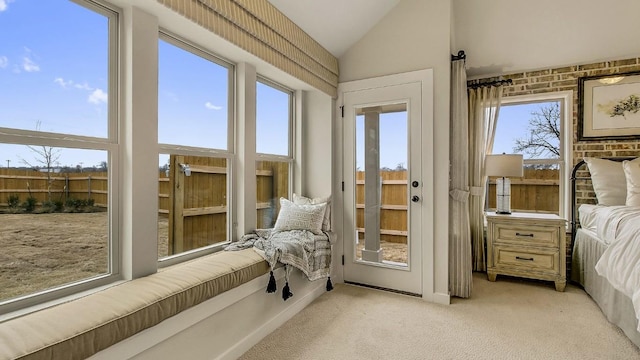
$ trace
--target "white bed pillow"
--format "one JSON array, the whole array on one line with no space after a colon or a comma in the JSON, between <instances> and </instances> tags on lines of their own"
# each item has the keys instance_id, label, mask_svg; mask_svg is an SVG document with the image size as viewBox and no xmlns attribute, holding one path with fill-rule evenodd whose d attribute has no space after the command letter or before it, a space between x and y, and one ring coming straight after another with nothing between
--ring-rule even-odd
<instances>
[{"instance_id":1,"label":"white bed pillow","mask_svg":"<svg viewBox=\"0 0 640 360\"><path fill-rule=\"evenodd\" d=\"M593 186L599 204L604 205L625 205L627 196L627 184L624 171L621 162L613 161L604 159L585 157L584 160L587 164L590 172Z\"/></svg>"},{"instance_id":2,"label":"white bed pillow","mask_svg":"<svg viewBox=\"0 0 640 360\"><path fill-rule=\"evenodd\" d=\"M293 195L293 203L300 205L309 205L325 203L327 204L324 216L322 227L322 231L331 231L331 197L329 196L326 197L310 198L304 196L298 195L295 192Z\"/></svg>"},{"instance_id":3,"label":"white bed pillow","mask_svg":"<svg viewBox=\"0 0 640 360\"><path fill-rule=\"evenodd\" d=\"M284 198L280 198L280 203L281 207L274 228L275 231L297 230L308 230L315 234L322 234L322 225L327 204L325 203L310 205L298 205Z\"/></svg>"},{"instance_id":4,"label":"white bed pillow","mask_svg":"<svg viewBox=\"0 0 640 360\"><path fill-rule=\"evenodd\" d=\"M626 199L626 206L640 206L640 158L630 161L622 161L623 169L626 179L627 192Z\"/></svg>"}]
</instances>

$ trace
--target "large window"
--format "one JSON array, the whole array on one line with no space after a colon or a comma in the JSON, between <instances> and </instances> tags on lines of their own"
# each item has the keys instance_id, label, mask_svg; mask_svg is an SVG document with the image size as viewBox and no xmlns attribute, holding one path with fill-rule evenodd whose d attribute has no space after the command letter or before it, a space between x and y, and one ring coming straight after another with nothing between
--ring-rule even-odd
<instances>
[{"instance_id":1,"label":"large window","mask_svg":"<svg viewBox=\"0 0 640 360\"><path fill-rule=\"evenodd\" d=\"M112 181L118 177L117 108L117 13L88 1L51 0L5 2L0 9L0 142L1 165L0 171L0 313L109 282L118 274L117 247L117 231L111 231L113 214L117 214L117 197L110 192Z\"/></svg>"},{"instance_id":2,"label":"large window","mask_svg":"<svg viewBox=\"0 0 640 360\"><path fill-rule=\"evenodd\" d=\"M568 112L571 107L569 94L565 92L522 97L504 98L499 112L492 154L511 153L522 154L524 159L524 177L511 179L511 211L554 213L564 215L566 207L567 171L566 166L570 153L569 149L570 135L566 130L571 128L567 126ZM495 208L495 179L490 179L488 207Z\"/></svg>"},{"instance_id":3,"label":"large window","mask_svg":"<svg viewBox=\"0 0 640 360\"><path fill-rule=\"evenodd\" d=\"M293 126L293 92L266 79L258 79L256 93L256 148L258 159L256 163L257 199L257 228L271 228L275 223L280 206L278 201L280 197L289 198L291 181L291 169L293 162L293 144L292 140Z\"/></svg>"},{"instance_id":4,"label":"large window","mask_svg":"<svg viewBox=\"0 0 640 360\"><path fill-rule=\"evenodd\" d=\"M161 34L159 42L159 63L158 136L160 144L159 173L158 257L168 263L178 255L201 249L210 250L230 240L230 207L231 201L229 187L232 153L232 92L233 66L198 48L167 34Z\"/></svg>"}]
</instances>

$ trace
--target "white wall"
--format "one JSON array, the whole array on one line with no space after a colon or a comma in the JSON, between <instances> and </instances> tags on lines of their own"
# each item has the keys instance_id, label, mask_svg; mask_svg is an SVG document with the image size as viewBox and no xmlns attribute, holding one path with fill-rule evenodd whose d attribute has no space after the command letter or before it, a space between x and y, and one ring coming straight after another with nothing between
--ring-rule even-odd
<instances>
[{"instance_id":1,"label":"white wall","mask_svg":"<svg viewBox=\"0 0 640 360\"><path fill-rule=\"evenodd\" d=\"M503 0L453 0L454 4L455 38L453 51L466 50L469 77L481 77L527 70L540 69L640 56L640 42L638 38L638 14L640 14L640 0L547 0L525 1Z\"/></svg>"},{"instance_id":2,"label":"white wall","mask_svg":"<svg viewBox=\"0 0 640 360\"><path fill-rule=\"evenodd\" d=\"M302 167L303 179L302 188L305 196L312 197L323 197L332 194L332 182L329 174L332 174L332 157L333 153L332 128L333 118L336 114L333 110L333 102L331 98L317 91L313 92L307 91L303 93L304 107L302 117L302 123L303 127L302 131L303 157Z\"/></svg>"},{"instance_id":3,"label":"white wall","mask_svg":"<svg viewBox=\"0 0 640 360\"><path fill-rule=\"evenodd\" d=\"M424 214L433 218L434 230L422 230L425 237L431 237L435 246L432 250L435 271L434 275L434 292L448 296L448 205L449 131L450 62L451 0L402 0L395 8L339 59L340 75L340 82L350 81L430 68L434 70L434 134L422 141L433 141L434 150L434 204L435 214ZM426 272L425 276L432 276Z\"/></svg>"}]
</instances>

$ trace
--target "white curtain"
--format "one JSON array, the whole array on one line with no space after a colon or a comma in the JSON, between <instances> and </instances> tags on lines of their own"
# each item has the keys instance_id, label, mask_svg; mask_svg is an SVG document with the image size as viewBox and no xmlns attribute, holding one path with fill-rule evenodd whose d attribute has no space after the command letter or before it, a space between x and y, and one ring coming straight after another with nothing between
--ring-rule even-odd
<instances>
[{"instance_id":1,"label":"white curtain","mask_svg":"<svg viewBox=\"0 0 640 360\"><path fill-rule=\"evenodd\" d=\"M486 271L486 261L484 227L484 215L485 191L486 180L484 163L486 154L492 151L496 125L503 91L503 86L499 84L495 86L483 86L469 90L469 166L470 188L469 210L472 248L473 266L473 271Z\"/></svg>"},{"instance_id":2,"label":"white curtain","mask_svg":"<svg viewBox=\"0 0 640 360\"><path fill-rule=\"evenodd\" d=\"M450 170L449 228L449 288L451 295L465 298L471 296L472 284L472 253L470 233L468 200L469 196L469 135L467 81L464 59L452 61L451 76L451 109L450 132Z\"/></svg>"}]
</instances>

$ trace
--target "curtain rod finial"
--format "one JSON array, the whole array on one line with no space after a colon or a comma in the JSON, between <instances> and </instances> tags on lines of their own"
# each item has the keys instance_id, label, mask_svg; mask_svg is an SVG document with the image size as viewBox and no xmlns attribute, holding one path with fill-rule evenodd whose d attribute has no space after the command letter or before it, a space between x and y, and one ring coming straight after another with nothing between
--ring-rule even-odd
<instances>
[{"instance_id":1,"label":"curtain rod finial","mask_svg":"<svg viewBox=\"0 0 640 360\"><path fill-rule=\"evenodd\" d=\"M459 60L463 60L466 59L466 55L464 51L465 50L461 50L459 51L458 51L457 55L451 55L451 61Z\"/></svg>"}]
</instances>

